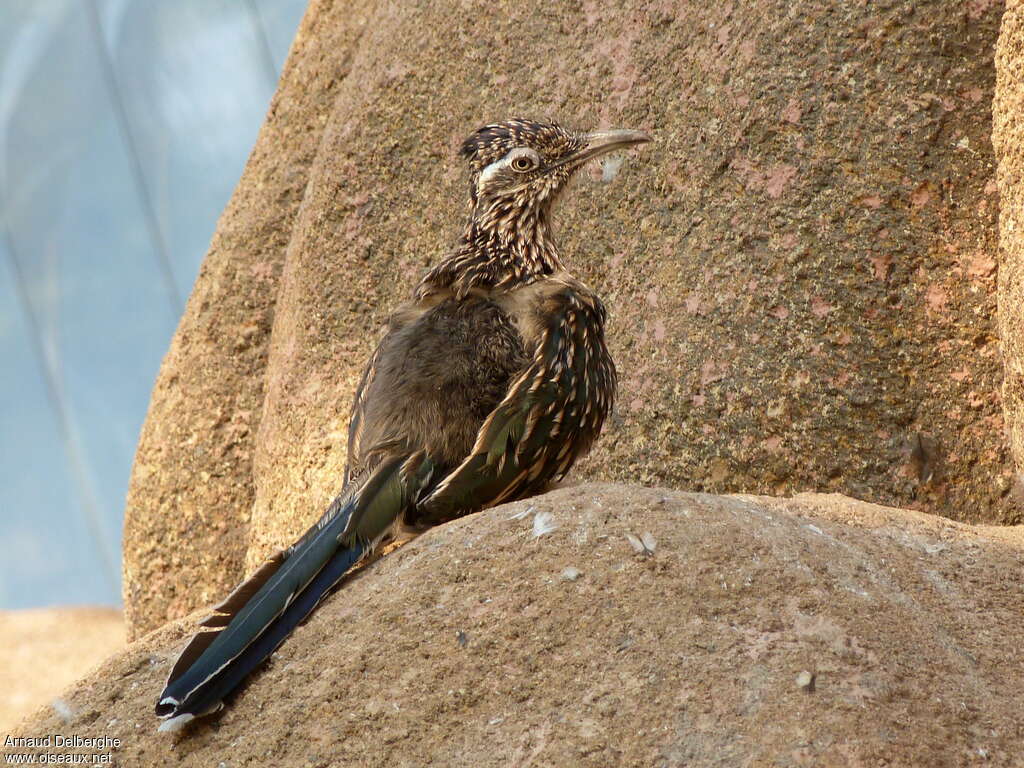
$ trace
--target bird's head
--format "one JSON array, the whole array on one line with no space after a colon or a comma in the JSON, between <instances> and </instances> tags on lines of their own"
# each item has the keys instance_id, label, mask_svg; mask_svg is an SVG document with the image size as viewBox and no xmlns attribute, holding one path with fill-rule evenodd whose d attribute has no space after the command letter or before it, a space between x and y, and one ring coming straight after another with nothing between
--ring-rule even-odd
<instances>
[{"instance_id":1,"label":"bird's head","mask_svg":"<svg viewBox=\"0 0 1024 768\"><path fill-rule=\"evenodd\" d=\"M650 141L646 133L630 130L605 130L586 133L571 131L559 126L519 119L481 127L463 142L461 151L471 167L471 192L472 211L458 245L451 254L425 276L417 289L417 297L421 298L454 286L458 297L473 289L503 287L531 282L539 276L555 274L562 267L554 239L549 215L552 205L573 175L588 161L615 150Z\"/></svg>"},{"instance_id":2,"label":"bird's head","mask_svg":"<svg viewBox=\"0 0 1024 768\"><path fill-rule=\"evenodd\" d=\"M513 119L508 121L484 126L467 138L462 145L462 154L469 162L472 170L471 195L475 209L521 213L525 209L541 209L549 206L576 171L588 161L615 150L650 141L650 137L640 131L628 130L605 130L586 133L571 131L554 124L539 123L521 119Z\"/></svg>"}]
</instances>

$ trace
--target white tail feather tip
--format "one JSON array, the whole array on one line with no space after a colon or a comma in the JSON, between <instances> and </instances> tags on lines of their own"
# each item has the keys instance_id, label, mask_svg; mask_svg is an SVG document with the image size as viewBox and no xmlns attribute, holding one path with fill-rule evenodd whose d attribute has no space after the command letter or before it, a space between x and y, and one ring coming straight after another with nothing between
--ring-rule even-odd
<instances>
[{"instance_id":1,"label":"white tail feather tip","mask_svg":"<svg viewBox=\"0 0 1024 768\"><path fill-rule=\"evenodd\" d=\"M158 732L176 732L182 729L191 721L196 717L190 713L183 713L167 720L158 727Z\"/></svg>"}]
</instances>

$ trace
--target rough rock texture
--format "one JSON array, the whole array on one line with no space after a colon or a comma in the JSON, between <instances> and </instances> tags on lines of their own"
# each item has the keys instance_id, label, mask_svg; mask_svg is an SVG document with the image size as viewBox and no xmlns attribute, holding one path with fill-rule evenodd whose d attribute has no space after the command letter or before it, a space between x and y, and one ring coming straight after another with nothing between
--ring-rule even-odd
<instances>
[{"instance_id":1,"label":"rough rock texture","mask_svg":"<svg viewBox=\"0 0 1024 768\"><path fill-rule=\"evenodd\" d=\"M157 387L133 481L126 531L126 605L136 634L211 599L250 566L306 528L337 490L345 458L344 431L355 381L387 315L451 242L464 215L465 177L454 151L463 135L484 121L522 114L582 127L617 126L647 129L658 142L587 177L561 208L560 223L566 263L608 300L610 344L622 374L618 412L581 476L717 491L831 490L976 521L1017 520L999 396L1001 364L995 327L995 188L990 134L994 47L1002 6L994 2L803 2L555 4L531 0L471 0L454 13L450 3L329 2L312 2L259 143L221 228Z\"/></svg>"},{"instance_id":2,"label":"rough rock texture","mask_svg":"<svg viewBox=\"0 0 1024 768\"><path fill-rule=\"evenodd\" d=\"M1024 624L1024 528L984 528L833 496L727 497L587 483L485 512L436 529L368 568L324 603L219 719L176 738L156 733L152 704L190 624L178 621L142 639L64 695L71 712L66 722L48 708L21 727L19 734L105 735L124 740L115 755L118 765L249 766L645 766L834 765L1021 766L1023 669L1018 660ZM653 544L653 556L635 552L629 534ZM538 518L554 531L535 539Z\"/></svg>"},{"instance_id":3,"label":"rough rock texture","mask_svg":"<svg viewBox=\"0 0 1024 768\"><path fill-rule=\"evenodd\" d=\"M73 607L0 612L0 698L0 734L9 733L19 721L53 699L70 684L79 679L100 662L123 648L125 644L125 625L121 613L113 609L86 607Z\"/></svg>"},{"instance_id":4,"label":"rough rock texture","mask_svg":"<svg viewBox=\"0 0 1024 768\"><path fill-rule=\"evenodd\" d=\"M1011 448L1018 467L1024 470L1024 1L1010 0L1004 13L996 58L997 84L993 109L994 118L993 139L999 161L997 174L1000 198L999 237L1000 252L999 269L999 326L1004 358L1004 377L1002 395ZM1020 494L1024 489L1018 479L1017 489Z\"/></svg>"}]
</instances>

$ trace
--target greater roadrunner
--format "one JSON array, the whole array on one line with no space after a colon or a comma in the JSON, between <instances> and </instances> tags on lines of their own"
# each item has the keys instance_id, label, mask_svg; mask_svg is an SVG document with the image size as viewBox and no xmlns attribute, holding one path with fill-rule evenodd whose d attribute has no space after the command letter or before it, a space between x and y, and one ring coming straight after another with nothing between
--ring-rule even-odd
<instances>
[{"instance_id":1,"label":"greater roadrunner","mask_svg":"<svg viewBox=\"0 0 1024 768\"><path fill-rule=\"evenodd\" d=\"M175 730L194 718L220 709L224 697L270 654L352 567L386 542L489 506L531 495L565 475L596 439L613 402L617 374L604 341L605 309L596 294L564 270L550 225L552 206L570 178L587 161L614 150L649 141L641 131L617 130L578 133L553 125L516 119L480 128L461 145L471 168L471 215L456 249L421 279L411 301L395 312L361 379L352 410L343 490L316 524L293 546L276 554L214 609L176 661L156 708L164 730Z\"/></svg>"}]
</instances>

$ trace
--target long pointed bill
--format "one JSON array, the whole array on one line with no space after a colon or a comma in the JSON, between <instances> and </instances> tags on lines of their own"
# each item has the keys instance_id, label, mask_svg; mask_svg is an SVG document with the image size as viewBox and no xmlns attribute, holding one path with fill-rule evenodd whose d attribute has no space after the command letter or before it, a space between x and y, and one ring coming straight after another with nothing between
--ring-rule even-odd
<instances>
[{"instance_id":1,"label":"long pointed bill","mask_svg":"<svg viewBox=\"0 0 1024 768\"><path fill-rule=\"evenodd\" d=\"M585 135L587 143L578 153L566 161L574 164L582 163L609 152L652 141L651 137L642 131L621 129L623 130L605 130L593 132Z\"/></svg>"}]
</instances>

